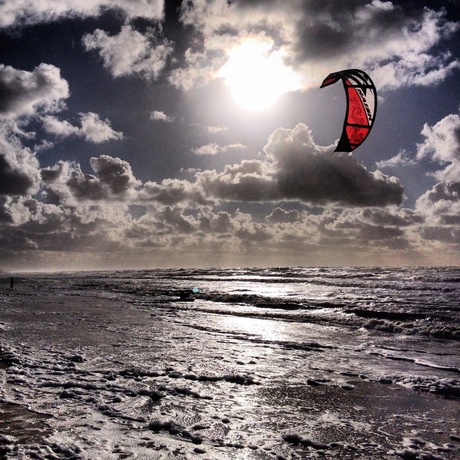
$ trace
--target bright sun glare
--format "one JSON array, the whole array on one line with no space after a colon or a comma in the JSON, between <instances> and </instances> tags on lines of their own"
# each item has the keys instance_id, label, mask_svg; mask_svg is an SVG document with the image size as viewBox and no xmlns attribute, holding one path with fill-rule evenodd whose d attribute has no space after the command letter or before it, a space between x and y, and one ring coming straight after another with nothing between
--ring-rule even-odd
<instances>
[{"instance_id":1,"label":"bright sun glare","mask_svg":"<svg viewBox=\"0 0 460 460\"><path fill-rule=\"evenodd\" d=\"M283 63L283 53L279 50L272 50L274 42L266 40L262 41L253 39L249 39L230 50L228 54L228 60L218 73L217 76L224 79L224 83L229 87L236 102L243 108L256 111L266 109L273 105L283 93L300 89L300 77L290 68Z\"/></svg>"}]
</instances>

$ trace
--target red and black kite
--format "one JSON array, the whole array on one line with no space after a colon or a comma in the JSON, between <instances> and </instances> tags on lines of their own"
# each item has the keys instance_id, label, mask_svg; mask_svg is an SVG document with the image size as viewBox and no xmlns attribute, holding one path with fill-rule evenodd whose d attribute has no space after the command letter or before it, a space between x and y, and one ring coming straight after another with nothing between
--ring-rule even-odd
<instances>
[{"instance_id":1,"label":"red and black kite","mask_svg":"<svg viewBox=\"0 0 460 460\"><path fill-rule=\"evenodd\" d=\"M347 106L342 134L335 151L342 152L350 152L354 150L364 142L370 132L374 122L377 108L377 94L375 86L371 79L364 71L356 69L349 69L329 74L324 80L320 88L323 88L342 80L346 94Z\"/></svg>"}]
</instances>

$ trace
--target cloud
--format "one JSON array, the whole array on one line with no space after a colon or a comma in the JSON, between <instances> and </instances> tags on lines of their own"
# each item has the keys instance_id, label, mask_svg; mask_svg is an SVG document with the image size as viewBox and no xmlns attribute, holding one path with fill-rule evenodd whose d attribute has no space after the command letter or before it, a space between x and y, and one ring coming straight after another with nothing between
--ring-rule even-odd
<instances>
[{"instance_id":1,"label":"cloud","mask_svg":"<svg viewBox=\"0 0 460 460\"><path fill-rule=\"evenodd\" d=\"M91 158L90 163L95 173L102 183L107 185L112 195L125 195L140 183L133 175L131 167L128 162L125 161L118 158L114 158L107 155L102 155L96 158Z\"/></svg>"},{"instance_id":2,"label":"cloud","mask_svg":"<svg viewBox=\"0 0 460 460\"><path fill-rule=\"evenodd\" d=\"M460 229L457 227L446 227L442 226L434 227L428 227L428 226L422 229L422 235L424 239L438 242L452 244L457 248L460 244Z\"/></svg>"},{"instance_id":3,"label":"cloud","mask_svg":"<svg viewBox=\"0 0 460 460\"><path fill-rule=\"evenodd\" d=\"M419 198L416 203L416 208L421 214L426 216L429 222L448 226L460 224L460 181L454 181L450 182L441 182L436 184L432 189L428 191Z\"/></svg>"},{"instance_id":4,"label":"cloud","mask_svg":"<svg viewBox=\"0 0 460 460\"><path fill-rule=\"evenodd\" d=\"M297 222L301 219L301 214L296 210L285 210L277 206L271 213L271 214L266 217L266 220L272 223L292 223Z\"/></svg>"},{"instance_id":5,"label":"cloud","mask_svg":"<svg viewBox=\"0 0 460 460\"><path fill-rule=\"evenodd\" d=\"M282 198L278 192L277 185L273 177L272 165L270 163L257 160L245 160L240 163L233 165L227 165L221 173L211 170L201 172L197 173L197 181L207 195L225 201L242 201L246 202L267 201L275 201Z\"/></svg>"},{"instance_id":6,"label":"cloud","mask_svg":"<svg viewBox=\"0 0 460 460\"><path fill-rule=\"evenodd\" d=\"M6 121L0 128L0 195L24 195L37 192L40 182L39 166L36 156L27 148L23 147L18 136L12 132L11 127Z\"/></svg>"},{"instance_id":7,"label":"cloud","mask_svg":"<svg viewBox=\"0 0 460 460\"><path fill-rule=\"evenodd\" d=\"M317 146L314 142L310 130L303 124L299 124L292 130L279 128L270 137L268 143L263 150L273 159L276 166L276 178L280 192L285 199L298 199L322 204L333 203L356 206L383 206L391 204L400 204L403 196L403 190L399 180L395 177L386 176L379 171L370 172L352 156L336 154L331 154L331 150Z\"/></svg>"},{"instance_id":8,"label":"cloud","mask_svg":"<svg viewBox=\"0 0 460 460\"><path fill-rule=\"evenodd\" d=\"M96 50L101 58L104 66L111 74L114 78L119 77L133 75L139 75L148 80L154 80L158 78L165 66L168 58L171 54L173 50L173 46L168 40L164 39L160 43L153 30L148 30L145 35L137 31L131 25L126 25L121 28L119 35L109 36L108 33L100 29L96 29L92 34L87 34L83 37L82 42L86 50Z\"/></svg>"},{"instance_id":9,"label":"cloud","mask_svg":"<svg viewBox=\"0 0 460 460\"><path fill-rule=\"evenodd\" d=\"M160 183L150 181L146 182L139 191L136 199L138 203L145 204L156 202L166 206L179 205L193 207L210 205L214 204L213 201L205 197L203 191L193 183L185 180L173 179L165 179Z\"/></svg>"},{"instance_id":10,"label":"cloud","mask_svg":"<svg viewBox=\"0 0 460 460\"><path fill-rule=\"evenodd\" d=\"M175 121L175 117L167 115L167 114L161 111L152 111L150 115L150 118L153 120L157 121L161 121L165 122L170 123Z\"/></svg>"},{"instance_id":11,"label":"cloud","mask_svg":"<svg viewBox=\"0 0 460 460\"><path fill-rule=\"evenodd\" d=\"M64 107L63 100L69 97L69 89L67 81L61 78L59 69L52 65L42 63L32 71L18 70L10 66L0 65L0 117L9 118L15 118L26 115L32 115L40 110L48 112L54 112L60 110Z\"/></svg>"},{"instance_id":12,"label":"cloud","mask_svg":"<svg viewBox=\"0 0 460 460\"><path fill-rule=\"evenodd\" d=\"M382 90L395 89L406 86L430 86L438 84L454 73L454 71L460 69L460 61L452 56L451 52L442 53L435 56L426 53L418 54L414 52L402 53L396 57L389 64L376 65L372 71L373 78L376 84Z\"/></svg>"},{"instance_id":13,"label":"cloud","mask_svg":"<svg viewBox=\"0 0 460 460\"><path fill-rule=\"evenodd\" d=\"M227 131L228 129L227 127L223 126L207 126L206 129L207 132L211 134L215 134Z\"/></svg>"},{"instance_id":14,"label":"cloud","mask_svg":"<svg viewBox=\"0 0 460 460\"><path fill-rule=\"evenodd\" d=\"M92 251L91 259L102 257L107 261L116 253L129 263L134 260L147 262L149 257L170 264L186 264L189 256L195 265L197 255L206 258L206 263L247 263L255 257L262 263L334 263L345 260L355 263L370 263L377 254L382 262L395 262L397 257L438 244L455 244L456 227L432 220L426 222L422 210L401 209L395 206L383 207L349 208L338 211L327 208L312 213L308 208L291 209L278 205L259 220L250 213L218 211L212 208L217 204L205 200L198 183L169 179L158 184L151 182L142 185L134 179L127 164L120 159L103 156L91 160L94 175L84 175L79 165L61 162L55 167L42 169L42 177L46 192L51 190L62 199L45 203L26 197L0 197L0 224L3 243L23 254L51 251L57 255L61 251ZM431 203L454 198L458 191L454 188L440 189L429 198ZM136 218L128 212L131 204L137 205ZM243 168L246 172L251 170L249 163ZM252 170L256 171L259 165L253 164Z\"/></svg>"},{"instance_id":15,"label":"cloud","mask_svg":"<svg viewBox=\"0 0 460 460\"><path fill-rule=\"evenodd\" d=\"M101 120L97 114L91 112L87 113L80 113L81 121L82 126L81 131L86 139L91 142L96 143L101 143L113 139L122 139L124 135L120 132L117 132L112 129L108 120Z\"/></svg>"},{"instance_id":16,"label":"cloud","mask_svg":"<svg viewBox=\"0 0 460 460\"><path fill-rule=\"evenodd\" d=\"M215 77L219 68L225 62L221 59L217 60L211 56L213 49L204 52L200 51L196 51L188 48L185 53L182 66L174 69L170 72L168 78L169 82L176 87L181 89L184 91L189 91L196 87L203 86L212 81Z\"/></svg>"},{"instance_id":17,"label":"cloud","mask_svg":"<svg viewBox=\"0 0 460 460\"><path fill-rule=\"evenodd\" d=\"M211 144L204 145L198 148L193 149L192 152L196 155L214 155L228 152L232 150L244 150L248 147L239 143L226 145L222 146L216 143L209 143Z\"/></svg>"},{"instance_id":18,"label":"cloud","mask_svg":"<svg viewBox=\"0 0 460 460\"><path fill-rule=\"evenodd\" d=\"M41 173L42 179L45 184L45 194L49 197L49 201L56 204L67 203L75 204L80 201L116 201L123 202L135 195L135 189L141 184L134 176L130 165L126 161L106 155L91 158L90 163L94 174L84 174L78 164L60 161L55 167L42 168Z\"/></svg>"},{"instance_id":19,"label":"cloud","mask_svg":"<svg viewBox=\"0 0 460 460\"><path fill-rule=\"evenodd\" d=\"M366 208L361 211L362 218L374 225L382 226L403 227L407 227L416 224L421 224L425 221L420 213L414 210L406 208L386 207L388 208Z\"/></svg>"},{"instance_id":20,"label":"cloud","mask_svg":"<svg viewBox=\"0 0 460 460\"><path fill-rule=\"evenodd\" d=\"M342 244L346 246L348 251L355 249L359 251L366 247L366 251L378 255L380 251L391 251L407 250L417 245L417 240L413 238L413 231L417 232L422 218L411 210L388 207L386 208L348 209L338 213L324 212L321 218L324 222L321 233L320 242L337 247Z\"/></svg>"},{"instance_id":21,"label":"cloud","mask_svg":"<svg viewBox=\"0 0 460 460\"><path fill-rule=\"evenodd\" d=\"M186 234L191 233L195 230L195 224L194 219L188 216L184 216L180 210L167 206L159 213L159 217L162 223L169 228L179 234L186 233Z\"/></svg>"},{"instance_id":22,"label":"cloud","mask_svg":"<svg viewBox=\"0 0 460 460\"><path fill-rule=\"evenodd\" d=\"M232 217L228 212L221 211L216 213L210 211L210 212L201 214L199 221L199 230L208 234L224 234L231 235L234 229L234 225Z\"/></svg>"},{"instance_id":23,"label":"cloud","mask_svg":"<svg viewBox=\"0 0 460 460\"><path fill-rule=\"evenodd\" d=\"M61 120L55 116L50 115L46 115L41 118L43 126L46 132L62 138L65 138L73 135L77 136L81 135L81 128L78 127L71 124L65 120Z\"/></svg>"},{"instance_id":24,"label":"cloud","mask_svg":"<svg viewBox=\"0 0 460 460\"><path fill-rule=\"evenodd\" d=\"M432 189L428 191L419 198L416 203L416 208L419 213L425 217L426 223L421 229L420 234L423 239L437 245L437 251L442 250L455 255L460 246L460 181L455 181L437 183ZM447 244L447 246L439 246L439 244Z\"/></svg>"},{"instance_id":25,"label":"cloud","mask_svg":"<svg viewBox=\"0 0 460 460\"><path fill-rule=\"evenodd\" d=\"M163 17L163 12L164 0L86 0L82 1L66 0L50 0L46 1L14 0L0 3L0 27L3 28L42 23L51 22L67 18L81 17L81 18L98 16L108 9L121 10L128 20L137 17L157 20Z\"/></svg>"},{"instance_id":26,"label":"cloud","mask_svg":"<svg viewBox=\"0 0 460 460\"><path fill-rule=\"evenodd\" d=\"M375 0L357 0L347 3L346 8L339 2L332 0L321 2L304 2L297 0L280 0L227 2L223 0L198 0L193 2L182 2L182 22L200 33L202 47L190 47L186 53L184 66L174 72L171 78L175 85L189 90L195 84L203 84L210 80L225 63L225 51L252 34L260 33L273 38L277 45L273 52L281 52L300 75L306 88L317 86L330 71L350 67L364 68L370 70L378 88L396 88L409 85L431 85L440 82L460 67L460 61L449 52L439 53L436 48L442 41L450 38L458 31L460 24L448 20L444 9L436 11L409 1L394 2Z\"/></svg>"},{"instance_id":27,"label":"cloud","mask_svg":"<svg viewBox=\"0 0 460 460\"><path fill-rule=\"evenodd\" d=\"M400 204L403 198L403 189L397 177L388 177L379 171L370 172L352 156L332 154L332 147L320 147L314 143L311 132L304 124L300 123L293 130L280 128L271 135L264 150L267 155L267 160L246 160L238 164L226 166L224 172L206 171L197 175L201 185L206 192L221 199L236 201L269 201L298 200L319 205L333 204L339 206L385 206L391 204Z\"/></svg>"},{"instance_id":28,"label":"cloud","mask_svg":"<svg viewBox=\"0 0 460 460\"><path fill-rule=\"evenodd\" d=\"M398 154L391 158L387 160L383 160L378 162L376 162L376 166L381 169L386 168L392 168L409 166L414 165L417 163L416 159L411 158L409 153L405 150L401 150Z\"/></svg>"},{"instance_id":29,"label":"cloud","mask_svg":"<svg viewBox=\"0 0 460 460\"><path fill-rule=\"evenodd\" d=\"M436 162L445 167L434 174L437 179L445 181L454 181L460 178L460 114L452 114L445 117L433 126L425 124L421 133L425 138L424 142L417 146L417 159L428 158Z\"/></svg>"},{"instance_id":30,"label":"cloud","mask_svg":"<svg viewBox=\"0 0 460 460\"><path fill-rule=\"evenodd\" d=\"M41 261L41 266L48 261L48 267L51 259L55 260L63 256L64 268L69 265L69 253L73 254L71 259L78 258L80 252L83 259L97 258L100 253L112 253L120 250L123 234L131 224L131 218L127 212L128 208L122 204L114 203L110 206L102 206L97 203L80 203L76 206L66 204L56 205L42 202L29 197L16 197L5 199L0 198L0 218L1 236L5 258L11 252L16 253L16 259L23 257L28 261L26 266L31 267L35 258ZM2 216L8 216L10 219L3 219ZM126 250L126 242L122 245ZM118 222L115 227L112 222Z\"/></svg>"},{"instance_id":31,"label":"cloud","mask_svg":"<svg viewBox=\"0 0 460 460\"><path fill-rule=\"evenodd\" d=\"M54 116L48 115L42 117L43 126L46 131L47 132L63 138L71 136L83 137L89 142L96 143L102 143L111 140L118 140L123 138L123 133L114 131L111 127L109 120L101 120L98 114L90 112L88 113L80 113L81 128L73 125L72 125L67 121L61 120Z\"/></svg>"}]
</instances>

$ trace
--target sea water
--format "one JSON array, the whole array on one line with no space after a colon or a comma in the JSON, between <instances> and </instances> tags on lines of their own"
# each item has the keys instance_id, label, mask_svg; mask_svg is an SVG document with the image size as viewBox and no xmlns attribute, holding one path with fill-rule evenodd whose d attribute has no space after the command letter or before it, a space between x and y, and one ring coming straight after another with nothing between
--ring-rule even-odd
<instances>
[{"instance_id":1,"label":"sea water","mask_svg":"<svg viewBox=\"0 0 460 460\"><path fill-rule=\"evenodd\" d=\"M16 275L15 290L4 289L0 305L0 349L3 366L1 385L2 413L0 448L8 458L102 458L215 458L268 459L283 458L390 459L395 458L454 459L459 455L460 427L460 269L451 267L431 268L283 268L191 269L31 274Z\"/></svg>"}]
</instances>

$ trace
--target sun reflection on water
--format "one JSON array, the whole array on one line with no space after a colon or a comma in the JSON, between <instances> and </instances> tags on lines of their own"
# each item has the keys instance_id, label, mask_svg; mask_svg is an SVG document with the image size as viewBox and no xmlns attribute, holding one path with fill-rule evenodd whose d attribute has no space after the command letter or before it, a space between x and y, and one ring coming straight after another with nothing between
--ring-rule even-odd
<instances>
[{"instance_id":1,"label":"sun reflection on water","mask_svg":"<svg viewBox=\"0 0 460 460\"><path fill-rule=\"evenodd\" d=\"M224 321L226 327L237 334L244 334L250 336L255 339L274 341L286 340L286 324L282 322L278 321L269 320L236 316L226 316L221 319Z\"/></svg>"}]
</instances>

